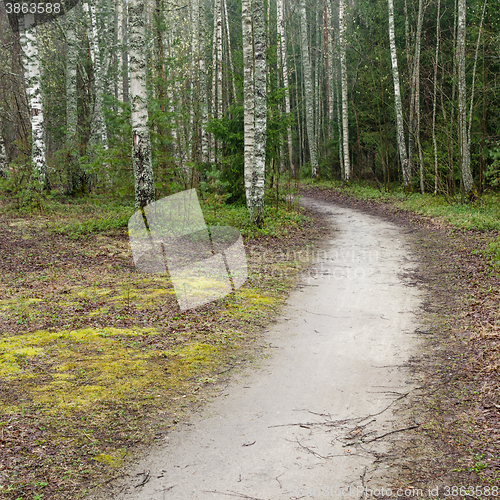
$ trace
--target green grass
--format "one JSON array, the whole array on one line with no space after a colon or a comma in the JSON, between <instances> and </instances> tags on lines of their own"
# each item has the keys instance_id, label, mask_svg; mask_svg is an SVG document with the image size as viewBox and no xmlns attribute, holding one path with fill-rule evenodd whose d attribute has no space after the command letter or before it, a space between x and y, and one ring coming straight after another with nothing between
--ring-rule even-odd
<instances>
[{"instance_id":1,"label":"green grass","mask_svg":"<svg viewBox=\"0 0 500 500\"><path fill-rule=\"evenodd\" d=\"M460 230L474 230L484 232L500 232L500 193L489 191L485 192L478 201L472 204L461 204L459 200L448 201L445 197L439 195L414 193L407 195L400 189L388 192L360 183L353 183L347 186L340 182L315 181L305 180L303 185L330 189L342 194L365 200L373 200L390 204L398 209L416 213L433 219L438 222ZM491 262L496 268L500 266L500 235L491 235L491 241L487 243L485 251Z\"/></svg>"},{"instance_id":2,"label":"green grass","mask_svg":"<svg viewBox=\"0 0 500 500\"><path fill-rule=\"evenodd\" d=\"M387 192L361 184L356 183L346 186L339 182L315 182L307 181L305 185L315 185L319 187L328 188L361 199L370 199L393 204L397 208L413 212L436 219L448 225L461 229L487 231L500 231L500 193L486 192L482 195L480 200L473 204L461 204L459 200L450 203L442 196L436 196L432 194L424 194L416 193L405 195L402 190Z\"/></svg>"},{"instance_id":3,"label":"green grass","mask_svg":"<svg viewBox=\"0 0 500 500\"><path fill-rule=\"evenodd\" d=\"M62 201L45 200L43 204L43 212L38 211L34 220L39 219L50 232L64 235L75 240L84 238L91 234L105 232L110 230L127 229L129 219L134 213L133 202L111 202L96 196L91 196L80 199L70 199ZM239 205L214 205L199 199L207 225L218 226L230 226L239 229L242 235L249 238L257 238L262 236L285 237L296 228L309 219L296 211L279 208L267 208L262 227L258 228L250 222L248 212L245 206ZM25 217L28 213L11 210L8 215Z\"/></svg>"}]
</instances>

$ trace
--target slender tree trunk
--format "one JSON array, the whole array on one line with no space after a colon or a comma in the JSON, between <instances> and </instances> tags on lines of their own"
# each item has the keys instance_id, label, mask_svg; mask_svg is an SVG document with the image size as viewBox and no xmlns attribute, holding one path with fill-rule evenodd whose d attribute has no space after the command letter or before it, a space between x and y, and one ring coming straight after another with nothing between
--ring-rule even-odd
<instances>
[{"instance_id":1,"label":"slender tree trunk","mask_svg":"<svg viewBox=\"0 0 500 500\"><path fill-rule=\"evenodd\" d=\"M342 137L343 137L342 130L342 106L340 100L339 84L340 74L340 57L339 53L337 40L335 38L334 42L335 64L335 73L334 77L335 81L335 103L337 111L337 122L339 145L340 174L342 179L345 179L344 154L344 149Z\"/></svg>"},{"instance_id":2,"label":"slender tree trunk","mask_svg":"<svg viewBox=\"0 0 500 500\"><path fill-rule=\"evenodd\" d=\"M330 40L329 31L329 20L327 10L327 0L323 0L324 34L324 49L325 79L325 93L327 116L328 116L327 123L327 136L330 136L330 130L331 126L330 117L330 99L329 84L330 86L329 77L329 38Z\"/></svg>"},{"instance_id":3,"label":"slender tree trunk","mask_svg":"<svg viewBox=\"0 0 500 500\"><path fill-rule=\"evenodd\" d=\"M227 31L227 47L230 69L231 75L231 85L233 96L234 101L236 101L237 97L235 82L234 77L235 72L234 67L232 56L231 41L230 26L228 14L227 9L227 4L226 0L222 0L223 4L225 20L225 24Z\"/></svg>"},{"instance_id":4,"label":"slender tree trunk","mask_svg":"<svg viewBox=\"0 0 500 500\"><path fill-rule=\"evenodd\" d=\"M333 42L334 32L332 22L331 3L327 0L325 3L327 13L328 45L328 66L327 70L329 86L328 111L329 131L333 125L334 115L334 68L335 62L334 55Z\"/></svg>"},{"instance_id":5,"label":"slender tree trunk","mask_svg":"<svg viewBox=\"0 0 500 500\"><path fill-rule=\"evenodd\" d=\"M99 41L96 14L96 8L92 0L88 0L84 5L89 15L90 23L90 51L94 74L95 99L94 106L94 112L91 129L91 136L97 142L101 142L103 149L108 149L108 141L106 128L103 111L104 78L102 60L99 45Z\"/></svg>"},{"instance_id":6,"label":"slender tree trunk","mask_svg":"<svg viewBox=\"0 0 500 500\"><path fill-rule=\"evenodd\" d=\"M305 112L306 118L306 124L309 147L312 177L316 178L318 167L316 140L314 130L314 114L313 93L311 67L311 60L309 50L307 20L305 5L305 0L301 0L300 5L300 9L301 21L300 25L301 37L301 48L303 64L305 95L306 108Z\"/></svg>"},{"instance_id":7,"label":"slender tree trunk","mask_svg":"<svg viewBox=\"0 0 500 500\"><path fill-rule=\"evenodd\" d=\"M207 32L206 25L205 6L203 0L198 2L199 10L199 22L198 51L199 90L199 101L198 103L200 111L201 131L201 140L202 162L209 162L209 139L208 134L206 131L206 125L208 121L208 103L207 80L207 76L205 60L205 47L206 41L205 37Z\"/></svg>"},{"instance_id":8,"label":"slender tree trunk","mask_svg":"<svg viewBox=\"0 0 500 500\"><path fill-rule=\"evenodd\" d=\"M154 180L152 167L150 134L148 122L148 101L146 84L147 72L146 59L145 8L144 0L129 0L128 11L129 45L130 90L132 129L132 159L135 183L135 204L137 209L142 208L155 200Z\"/></svg>"},{"instance_id":9,"label":"slender tree trunk","mask_svg":"<svg viewBox=\"0 0 500 500\"><path fill-rule=\"evenodd\" d=\"M252 174L252 203L251 218L258 227L262 224L264 213L264 195L267 128L267 100L266 77L267 64L266 61L266 37L264 4L263 0L253 0L254 40L255 82L255 138L254 161L254 170Z\"/></svg>"},{"instance_id":10,"label":"slender tree trunk","mask_svg":"<svg viewBox=\"0 0 500 500\"><path fill-rule=\"evenodd\" d=\"M222 45L223 41L222 36L222 0L216 0L215 12L216 16L216 66L217 68L216 73L217 77L216 86L217 90L216 97L216 111L215 116L220 119L223 115L223 101L222 96L223 74L222 62L223 50Z\"/></svg>"},{"instance_id":11,"label":"slender tree trunk","mask_svg":"<svg viewBox=\"0 0 500 500\"><path fill-rule=\"evenodd\" d=\"M420 137L420 64L421 42L421 37L423 18L424 0L419 0L419 1L416 36L415 43L414 70L413 69L414 79L414 111L415 123L413 133L416 140L419 157L420 184L421 192L423 195L425 191L424 176L424 171L423 156Z\"/></svg>"},{"instance_id":12,"label":"slender tree trunk","mask_svg":"<svg viewBox=\"0 0 500 500\"><path fill-rule=\"evenodd\" d=\"M0 128L0 177L5 178L8 176L8 158L3 135L3 128Z\"/></svg>"},{"instance_id":13,"label":"slender tree trunk","mask_svg":"<svg viewBox=\"0 0 500 500\"><path fill-rule=\"evenodd\" d=\"M344 168L344 179L346 182L350 182L351 173L349 153L349 134L348 111L347 78L346 55L345 32L344 5L344 0L339 0L339 44L341 68L341 85L342 107L342 120L343 138Z\"/></svg>"},{"instance_id":14,"label":"slender tree trunk","mask_svg":"<svg viewBox=\"0 0 500 500\"><path fill-rule=\"evenodd\" d=\"M466 18L466 0L458 0L458 19L457 42L458 83L459 128L460 161L462 182L462 201L467 196L473 187L473 180L470 165L470 147L468 135L467 122L467 114L466 79L465 56Z\"/></svg>"},{"instance_id":15,"label":"slender tree trunk","mask_svg":"<svg viewBox=\"0 0 500 500\"><path fill-rule=\"evenodd\" d=\"M19 22L24 24L20 37L21 46L23 51L23 62L25 70L27 99L30 112L31 129L32 139L32 161L34 173L37 178L39 188L43 189L48 186L47 177L46 152L44 117L42 104L41 85L41 77L37 37L37 28L32 26L34 19L34 14L25 14L23 18L19 18Z\"/></svg>"},{"instance_id":16,"label":"slender tree trunk","mask_svg":"<svg viewBox=\"0 0 500 500\"><path fill-rule=\"evenodd\" d=\"M468 127L468 137L469 145L471 142L471 136L472 118L474 98L475 88L475 81L478 55L483 23L486 9L487 5L487 0L485 0L483 6L480 23L477 42L475 51L473 73L472 78L470 106L469 118Z\"/></svg>"},{"instance_id":17,"label":"slender tree trunk","mask_svg":"<svg viewBox=\"0 0 500 500\"><path fill-rule=\"evenodd\" d=\"M394 24L394 15L393 0L388 0L389 18L389 32L392 70L394 85L395 108L397 132L399 154L402 167L403 179L405 191L410 190L411 179L411 175L409 167L404 135L402 106L397 56L395 41Z\"/></svg>"},{"instance_id":18,"label":"slender tree trunk","mask_svg":"<svg viewBox=\"0 0 500 500\"><path fill-rule=\"evenodd\" d=\"M441 0L438 0L437 15L436 42L436 48L434 64L433 96L433 104L432 127L432 135L434 154L434 163L435 177L434 194L437 196L439 179L438 164L438 153L436 135L436 117L437 95L438 62L439 58L440 38L440 16Z\"/></svg>"},{"instance_id":19,"label":"slender tree trunk","mask_svg":"<svg viewBox=\"0 0 500 500\"><path fill-rule=\"evenodd\" d=\"M67 13L66 50L66 143L68 150L66 165L67 188L68 194L74 194L76 190L81 189L82 185L82 173L72 151L77 143L77 54L77 40L74 25L76 22L76 13L78 6Z\"/></svg>"},{"instance_id":20,"label":"slender tree trunk","mask_svg":"<svg viewBox=\"0 0 500 500\"><path fill-rule=\"evenodd\" d=\"M290 93L288 75L287 52L287 41L283 15L283 0L277 0L277 19L278 25L277 27L280 40L281 50L281 63L283 78L283 85L285 89L285 111L288 122L287 129L287 135L288 153L290 165L290 169L292 177L296 177L296 171L293 159L292 133L290 119L290 113L291 109L290 102Z\"/></svg>"},{"instance_id":21,"label":"slender tree trunk","mask_svg":"<svg viewBox=\"0 0 500 500\"><path fill-rule=\"evenodd\" d=\"M118 73L117 92L116 97L119 102L124 102L124 44L125 22L126 16L124 10L123 0L116 0L117 35L117 47L118 51L117 58L117 75ZM120 113L120 108L118 108L118 113Z\"/></svg>"}]
</instances>

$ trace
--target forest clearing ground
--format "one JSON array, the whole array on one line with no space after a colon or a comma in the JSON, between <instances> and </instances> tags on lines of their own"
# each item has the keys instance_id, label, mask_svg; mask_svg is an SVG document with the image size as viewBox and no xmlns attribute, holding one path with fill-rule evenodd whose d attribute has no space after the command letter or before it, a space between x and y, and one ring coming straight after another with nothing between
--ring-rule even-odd
<instances>
[{"instance_id":1,"label":"forest clearing ground","mask_svg":"<svg viewBox=\"0 0 500 500\"><path fill-rule=\"evenodd\" d=\"M169 280L166 276L140 274L135 271L125 229L98 230L115 223L124 213L98 220L83 205L80 215L69 217L64 210L22 217L3 213L0 222L0 249L2 253L0 281L0 391L1 399L0 436L0 499L76 499L87 490L112 477L137 449L159 438L210 397L232 370L236 370L246 360L266 351L266 346L259 345L259 332L275 317L301 267L307 264L307 248L322 232L321 223L306 217L269 211L269 233L245 239L249 266L249 278L243 287L231 295L193 311L180 312ZM284 242L291 253L281 252Z\"/></svg>"},{"instance_id":2,"label":"forest clearing ground","mask_svg":"<svg viewBox=\"0 0 500 500\"><path fill-rule=\"evenodd\" d=\"M450 489L446 498L491 498L492 487L500 487L500 286L498 267L492 260L487 246L495 243L499 235L498 231L461 230L443 223L437 218L428 217L397 208L394 203L363 199L350 195L339 189L308 186L301 191L304 195L367 212L411 229L409 236L415 253L420 257L422 264L414 277L415 284L424 285L427 293L421 318L425 325L420 334L425 341L422 358L412 360L414 375L420 382L420 388L404 403L423 424L403 435L383 461L393 470L396 484L427 488L431 484L441 486L440 492L445 493L444 487L458 486L454 492ZM489 493L483 494L479 486L490 488Z\"/></svg>"},{"instance_id":3,"label":"forest clearing ground","mask_svg":"<svg viewBox=\"0 0 500 500\"><path fill-rule=\"evenodd\" d=\"M0 499L75 499L86 489L115 476L137 447L146 447L204 402L227 377L230 370L256 354L260 330L273 318L285 297L302 262L284 259L283 236L246 239L252 271L250 282L238 294L201 309L199 315L180 315L167 282L134 273L126 236L120 229L94 233L75 240L48 230L51 222L61 223L59 215L1 218L0 233L2 260L0 311L2 384L2 417L0 423ZM425 423L394 444L394 449L382 460L397 473L395 481L402 486L498 484L500 390L498 381L500 342L498 329L499 277L489 264L483 249L499 234L456 230L427 217L396 209L391 204L357 199L341 192L316 188L305 188L308 195L372 213L413 229L414 250L425 263L412 278L428 287L425 318L428 326L421 332L428 349L412 366L422 385L405 404ZM323 231L320 217L313 223L290 227L286 248L300 251ZM169 369L172 386L160 388L164 369ZM108 365L107 380L99 376L104 365ZM61 337L50 336L55 332L65 332ZM121 396L112 395L119 387ZM29 343L27 333L37 344Z\"/></svg>"}]
</instances>

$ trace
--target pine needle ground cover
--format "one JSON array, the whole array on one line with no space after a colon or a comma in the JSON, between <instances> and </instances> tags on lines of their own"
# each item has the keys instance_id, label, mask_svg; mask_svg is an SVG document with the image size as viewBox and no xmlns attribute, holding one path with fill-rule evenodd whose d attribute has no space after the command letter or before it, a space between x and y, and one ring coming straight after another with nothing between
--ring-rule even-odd
<instances>
[{"instance_id":1,"label":"pine needle ground cover","mask_svg":"<svg viewBox=\"0 0 500 500\"><path fill-rule=\"evenodd\" d=\"M137 273L134 267L125 226L134 209L130 205L96 204L89 200L69 204L47 203L39 214L20 214L5 210L0 221L1 273L0 328L0 499L75 499L114 475L138 449L159 438L207 400L231 371L265 350L258 348L259 333L276 316L301 267L307 264L307 247L321 231L310 217L293 211L270 209L260 230L249 223L245 208L203 206L207 223L235 226L244 234L250 275L244 286L231 295L193 311L180 312L168 276Z\"/></svg>"}]
</instances>

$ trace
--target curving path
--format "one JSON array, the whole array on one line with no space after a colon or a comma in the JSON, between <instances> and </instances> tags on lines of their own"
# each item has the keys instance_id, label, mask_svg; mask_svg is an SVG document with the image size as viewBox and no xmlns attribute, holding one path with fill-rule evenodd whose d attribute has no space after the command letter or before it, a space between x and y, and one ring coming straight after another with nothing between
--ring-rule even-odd
<instances>
[{"instance_id":1,"label":"curving path","mask_svg":"<svg viewBox=\"0 0 500 500\"><path fill-rule=\"evenodd\" d=\"M417 267L402 230L393 224L358 211L306 198L302 204L327 214L333 230L333 239L324 242L314 265L290 297L281 319L266 335L266 341L277 347L258 367L240 375L188 425L179 427L145 459L133 465L127 478L104 494L104 498L123 500L214 500L236 498L271 500L305 498L360 498L363 487L388 486L389 482L374 467L375 458L387 448L388 440L381 435L410 426L400 412L394 413L398 400L413 387L405 364L418 350L416 313L420 304L420 290L405 283L405 276ZM143 471L150 471L148 481L142 486L136 487L144 478ZM389 439L402 435L395 431Z\"/></svg>"}]
</instances>

